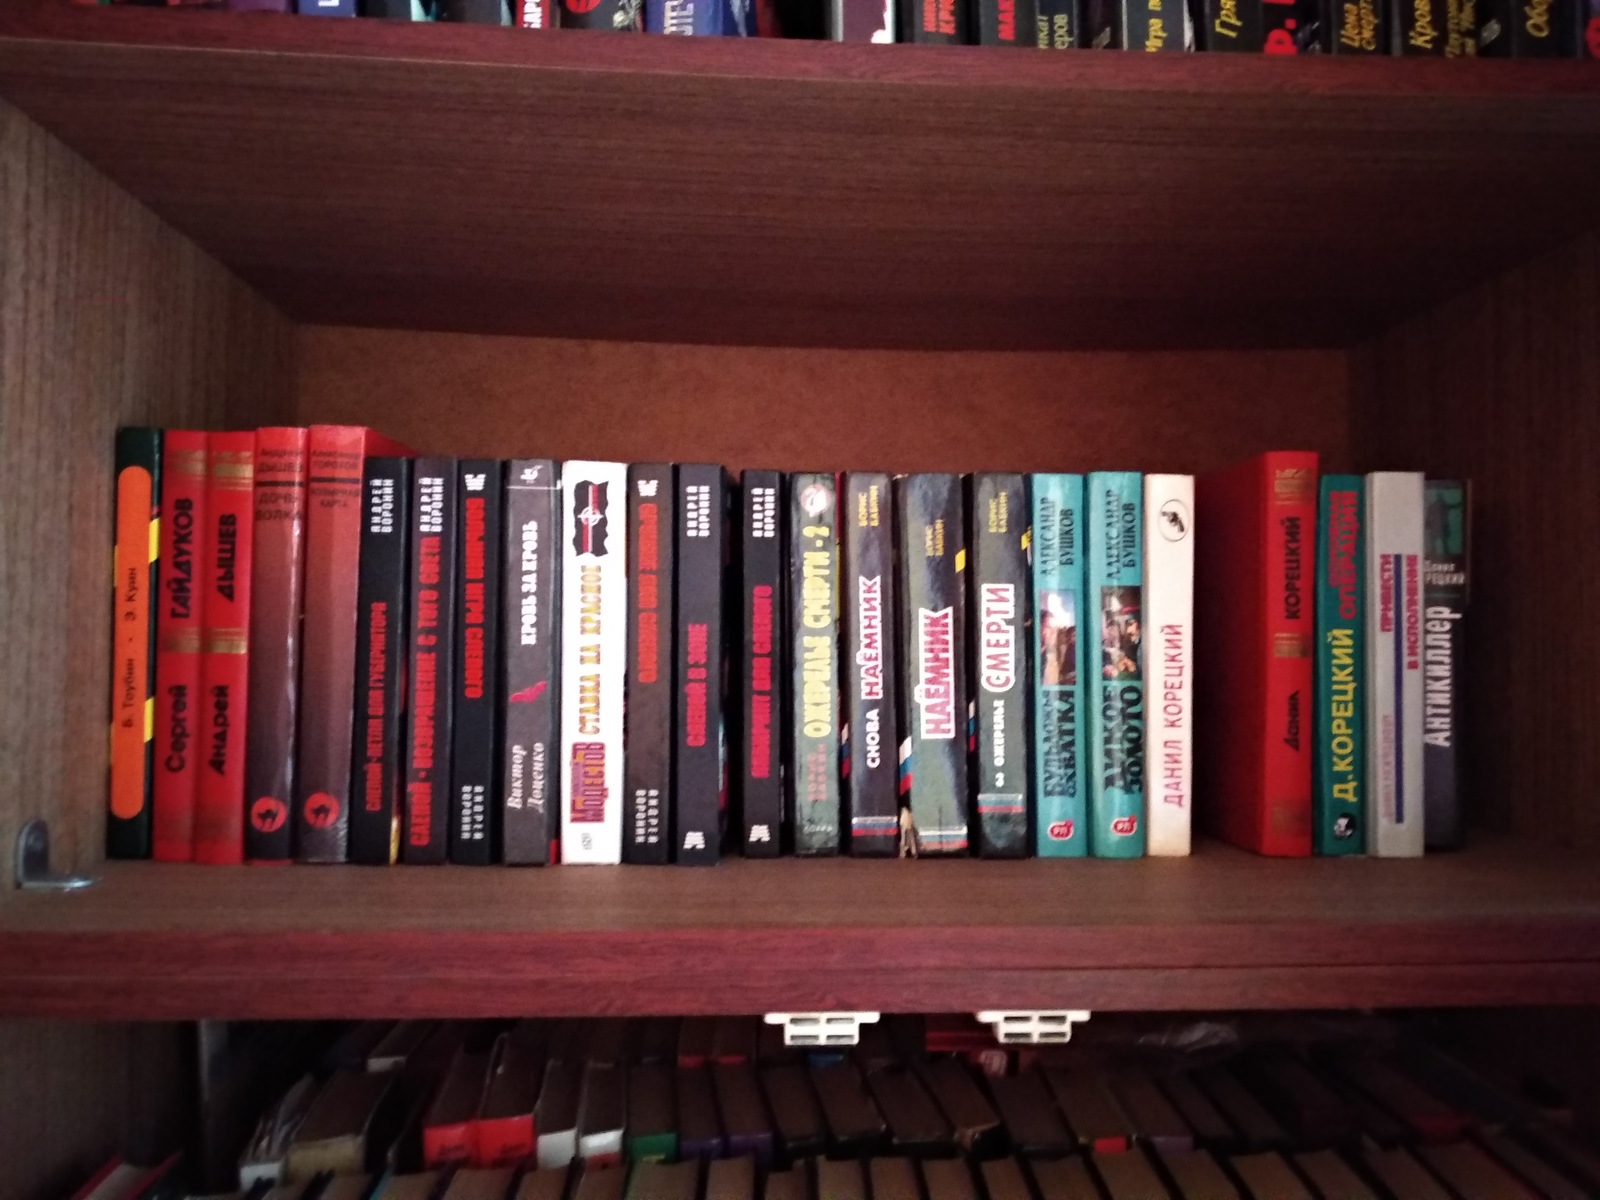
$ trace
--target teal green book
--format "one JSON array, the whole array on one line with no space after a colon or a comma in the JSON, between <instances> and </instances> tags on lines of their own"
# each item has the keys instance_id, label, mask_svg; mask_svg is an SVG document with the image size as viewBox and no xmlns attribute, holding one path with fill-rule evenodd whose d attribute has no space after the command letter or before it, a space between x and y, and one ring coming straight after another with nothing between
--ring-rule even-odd
<instances>
[{"instance_id":1,"label":"teal green book","mask_svg":"<svg viewBox=\"0 0 1600 1200\"><path fill-rule=\"evenodd\" d=\"M1084 535L1083 476L1064 474L1031 475L1032 565L1037 634L1034 679L1035 725L1034 790L1036 801L1036 854L1041 857L1081 857L1088 854L1086 781L1081 769L1086 729L1084 706L1085 667L1081 617L1084 612Z\"/></svg>"},{"instance_id":2,"label":"teal green book","mask_svg":"<svg viewBox=\"0 0 1600 1200\"><path fill-rule=\"evenodd\" d=\"M1313 852L1318 855L1358 854L1364 850L1363 810L1365 781L1364 714L1365 710L1363 641L1364 573L1364 483L1359 475L1323 475L1319 487L1315 600L1316 646L1314 662L1313 709L1317 741L1313 785Z\"/></svg>"},{"instance_id":3,"label":"teal green book","mask_svg":"<svg viewBox=\"0 0 1600 1200\"><path fill-rule=\"evenodd\" d=\"M1145 719L1142 590L1142 476L1136 472L1096 472L1087 476L1087 534L1086 593L1099 653L1089 659L1097 678L1089 693L1088 786L1089 850L1094 857L1141 858L1146 850L1144 756Z\"/></svg>"}]
</instances>

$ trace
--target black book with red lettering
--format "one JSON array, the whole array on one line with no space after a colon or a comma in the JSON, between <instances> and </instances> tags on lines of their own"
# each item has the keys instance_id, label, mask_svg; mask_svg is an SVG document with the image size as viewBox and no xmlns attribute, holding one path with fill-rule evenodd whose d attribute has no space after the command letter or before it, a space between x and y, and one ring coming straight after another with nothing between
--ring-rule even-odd
<instances>
[{"instance_id":1,"label":"black book with red lettering","mask_svg":"<svg viewBox=\"0 0 1600 1200\"><path fill-rule=\"evenodd\" d=\"M724 586L728 544L727 484L723 467L706 464L689 464L678 466L676 529L677 574L676 601L674 793L672 812L674 860L684 864L715 864L720 858L726 792L723 769L724 621Z\"/></svg>"},{"instance_id":2,"label":"black book with red lettering","mask_svg":"<svg viewBox=\"0 0 1600 1200\"><path fill-rule=\"evenodd\" d=\"M906 42L940 44L962 44L971 41L969 22L968 0L906 0L897 8L900 15L899 41Z\"/></svg>"},{"instance_id":3,"label":"black book with red lettering","mask_svg":"<svg viewBox=\"0 0 1600 1200\"><path fill-rule=\"evenodd\" d=\"M356 719L352 756L352 809L350 819L350 861L383 866L394 862L398 851L400 781L402 777L403 693L409 583L408 535L410 530L411 460L387 457L366 459L363 486L363 515L358 592Z\"/></svg>"},{"instance_id":4,"label":"black book with red lettering","mask_svg":"<svg viewBox=\"0 0 1600 1200\"><path fill-rule=\"evenodd\" d=\"M671 464L633 464L628 471L628 658L624 768L623 860L632 863L666 863L670 861L670 817L672 805L673 696L675 512L676 491Z\"/></svg>"},{"instance_id":5,"label":"black book with red lettering","mask_svg":"<svg viewBox=\"0 0 1600 1200\"><path fill-rule=\"evenodd\" d=\"M740 581L741 652L739 666L738 754L740 823L743 852L746 857L774 857L781 852L783 823L783 776L781 752L783 733L781 680L785 663L783 477L779 471L746 470L741 478Z\"/></svg>"},{"instance_id":6,"label":"black book with red lettering","mask_svg":"<svg viewBox=\"0 0 1600 1200\"><path fill-rule=\"evenodd\" d=\"M496 681L500 633L499 607L502 542L503 463L495 460L463 460L459 470L456 611L452 697L452 749L450 761L449 861L465 865L488 865L496 860L499 841L497 790L499 739Z\"/></svg>"},{"instance_id":7,"label":"black book with red lettering","mask_svg":"<svg viewBox=\"0 0 1600 1200\"><path fill-rule=\"evenodd\" d=\"M409 637L406 690L405 797L402 858L407 863L436 864L446 861L451 747L456 554L457 462L451 458L418 458L414 464L410 558Z\"/></svg>"},{"instance_id":8,"label":"black book with red lettering","mask_svg":"<svg viewBox=\"0 0 1600 1200\"><path fill-rule=\"evenodd\" d=\"M1262 0L1190 0L1197 50L1210 51L1258 53L1264 50L1264 17Z\"/></svg>"},{"instance_id":9,"label":"black book with red lettering","mask_svg":"<svg viewBox=\"0 0 1600 1200\"><path fill-rule=\"evenodd\" d=\"M898 847L899 822L898 749L896 697L894 540L892 486L888 474L850 473L843 477L840 507L843 559L841 606L843 613L844 792L847 804L850 852L864 855L893 855Z\"/></svg>"},{"instance_id":10,"label":"black book with red lettering","mask_svg":"<svg viewBox=\"0 0 1600 1200\"><path fill-rule=\"evenodd\" d=\"M1049 42L1040 42L1037 26L1038 11L1037 0L977 0L977 41L983 45L998 45L1034 48L1048 48Z\"/></svg>"}]
</instances>

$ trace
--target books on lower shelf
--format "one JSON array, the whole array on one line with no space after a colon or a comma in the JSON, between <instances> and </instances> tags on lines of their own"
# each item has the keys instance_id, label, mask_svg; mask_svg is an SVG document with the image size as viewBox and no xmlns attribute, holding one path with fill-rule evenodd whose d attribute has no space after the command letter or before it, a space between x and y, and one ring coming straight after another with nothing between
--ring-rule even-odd
<instances>
[{"instance_id":1,"label":"books on lower shelf","mask_svg":"<svg viewBox=\"0 0 1600 1200\"><path fill-rule=\"evenodd\" d=\"M369 430L319 427L234 434L125 430L119 492L118 633L108 849L119 856L168 859L439 864L713 863L725 855L1163 857L1189 854L1195 814L1221 838L1269 854L1411 853L1460 844L1457 741L1468 574L1469 488L1444 480L1426 486L1416 473L1318 477L1316 455L1279 451L1201 478L1178 474L728 474L721 466L412 457Z\"/></svg>"}]
</instances>

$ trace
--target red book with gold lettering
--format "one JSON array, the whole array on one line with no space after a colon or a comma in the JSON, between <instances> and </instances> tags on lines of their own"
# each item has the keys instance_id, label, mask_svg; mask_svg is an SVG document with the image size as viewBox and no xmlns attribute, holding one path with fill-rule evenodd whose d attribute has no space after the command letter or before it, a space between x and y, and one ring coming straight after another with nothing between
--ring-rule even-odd
<instances>
[{"instance_id":1,"label":"red book with gold lettering","mask_svg":"<svg viewBox=\"0 0 1600 1200\"><path fill-rule=\"evenodd\" d=\"M1314 742L1312 711L1315 521L1319 460L1314 452L1271 452L1197 480L1196 519L1205 521L1206 535L1196 545L1197 814L1214 835L1262 854L1305 857L1311 853L1311 789Z\"/></svg>"},{"instance_id":2,"label":"red book with gold lettering","mask_svg":"<svg viewBox=\"0 0 1600 1200\"><path fill-rule=\"evenodd\" d=\"M300 689L299 733L293 810L296 858L303 862L343 862L347 859L354 716L357 621L364 465L368 456L407 456L408 449L364 427L318 425L309 430L305 548L303 650Z\"/></svg>"},{"instance_id":3,"label":"red book with gold lettering","mask_svg":"<svg viewBox=\"0 0 1600 1200\"><path fill-rule=\"evenodd\" d=\"M446 861L452 741L452 693L457 560L457 461L451 458L420 458L414 463L410 544L409 631L406 684L406 737L404 745L404 808L401 856L405 863L439 864Z\"/></svg>"},{"instance_id":4,"label":"red book with gold lettering","mask_svg":"<svg viewBox=\"0 0 1600 1200\"><path fill-rule=\"evenodd\" d=\"M169 430L162 435L166 468L162 480L162 533L159 560L160 589L157 597L157 634L152 858L160 861L183 862L192 860L196 783L203 756L201 739L201 643L207 525L206 510L207 433L201 431Z\"/></svg>"},{"instance_id":5,"label":"red book with gold lettering","mask_svg":"<svg viewBox=\"0 0 1600 1200\"><path fill-rule=\"evenodd\" d=\"M195 802L194 859L198 862L227 865L242 862L245 803L245 762L253 537L255 432L211 433L208 451L206 521L209 531L203 564L204 604L202 648L201 764Z\"/></svg>"}]
</instances>

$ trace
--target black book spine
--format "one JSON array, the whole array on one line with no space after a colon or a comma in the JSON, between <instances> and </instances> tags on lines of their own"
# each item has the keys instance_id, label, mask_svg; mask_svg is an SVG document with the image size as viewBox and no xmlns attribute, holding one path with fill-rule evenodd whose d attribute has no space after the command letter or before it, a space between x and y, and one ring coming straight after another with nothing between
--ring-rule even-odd
<instances>
[{"instance_id":1,"label":"black book spine","mask_svg":"<svg viewBox=\"0 0 1600 1200\"><path fill-rule=\"evenodd\" d=\"M1479 53L1483 56L1529 58L1572 57L1580 50L1576 36L1580 22L1575 10L1581 8L1584 0L1479 0L1486 4L1486 14L1479 31ZM1453 15L1453 4L1446 19ZM1456 0L1458 4L1471 0Z\"/></svg>"},{"instance_id":2,"label":"black book spine","mask_svg":"<svg viewBox=\"0 0 1600 1200\"><path fill-rule=\"evenodd\" d=\"M744 854L748 857L774 857L781 852L783 816L783 712L781 683L787 630L784 602L783 476L777 471L747 470L742 475L740 575L742 652L740 667L740 817Z\"/></svg>"},{"instance_id":3,"label":"black book spine","mask_svg":"<svg viewBox=\"0 0 1600 1200\"><path fill-rule=\"evenodd\" d=\"M559 11L559 25L563 28L601 29L615 31L642 31L643 0L561 0Z\"/></svg>"},{"instance_id":4,"label":"black book spine","mask_svg":"<svg viewBox=\"0 0 1600 1200\"><path fill-rule=\"evenodd\" d=\"M1037 10L1035 14L1035 46L1040 49L1060 50L1078 48L1081 44L1083 21L1083 0L1037 0Z\"/></svg>"},{"instance_id":5,"label":"black book spine","mask_svg":"<svg viewBox=\"0 0 1600 1200\"><path fill-rule=\"evenodd\" d=\"M1264 48L1264 19L1262 0L1190 0L1197 47L1204 51L1260 53Z\"/></svg>"},{"instance_id":6,"label":"black book spine","mask_svg":"<svg viewBox=\"0 0 1600 1200\"><path fill-rule=\"evenodd\" d=\"M676 495L673 466L659 463L630 465L628 475L629 566L628 575L628 670L626 682L625 781L623 856L624 862L662 864L670 861L674 729L673 714L675 507Z\"/></svg>"},{"instance_id":7,"label":"black book spine","mask_svg":"<svg viewBox=\"0 0 1600 1200\"><path fill-rule=\"evenodd\" d=\"M363 485L364 517L361 534L356 653L355 736L352 740L352 812L350 822L350 861L373 865L394 863L398 852L407 620L406 607L409 589L408 540L412 483L411 460L400 458L368 458L365 464Z\"/></svg>"},{"instance_id":8,"label":"black book spine","mask_svg":"<svg viewBox=\"0 0 1600 1200\"><path fill-rule=\"evenodd\" d=\"M727 550L727 486L721 466L697 464L678 467L675 699L677 708L674 769L673 840L675 861L685 864L715 864L720 858L725 791L723 764L723 703L725 683L724 599Z\"/></svg>"},{"instance_id":9,"label":"black book spine","mask_svg":"<svg viewBox=\"0 0 1600 1200\"><path fill-rule=\"evenodd\" d=\"M1451 53L1449 7L1459 0L1397 0L1395 18L1391 32L1392 53L1398 56L1444 56ZM1498 29L1498 23L1491 17L1485 24ZM1494 6L1489 0L1482 0L1489 10ZM1476 45L1466 53L1477 54ZM1467 5L1474 4L1477 0L1466 0Z\"/></svg>"},{"instance_id":10,"label":"black book spine","mask_svg":"<svg viewBox=\"0 0 1600 1200\"><path fill-rule=\"evenodd\" d=\"M1465 623L1470 581L1470 483L1462 481L1427 480L1425 487L1425 568L1423 598L1424 670L1424 727L1423 738L1424 831L1427 850L1460 848L1463 834L1458 757L1461 729Z\"/></svg>"},{"instance_id":11,"label":"black book spine","mask_svg":"<svg viewBox=\"0 0 1600 1200\"><path fill-rule=\"evenodd\" d=\"M901 708L901 791L908 794L914 845L919 854L950 854L968 850L967 807L968 803L967 700L965 672L964 529L961 483L953 474L924 474L896 479L896 517L899 528Z\"/></svg>"},{"instance_id":12,"label":"black book spine","mask_svg":"<svg viewBox=\"0 0 1600 1200\"><path fill-rule=\"evenodd\" d=\"M1184 0L1121 0L1119 18L1121 33L1120 44L1124 49L1139 52L1183 51L1187 49L1184 24Z\"/></svg>"},{"instance_id":13,"label":"black book spine","mask_svg":"<svg viewBox=\"0 0 1600 1200\"><path fill-rule=\"evenodd\" d=\"M542 865L548 863L556 827L559 797L560 697L559 611L561 556L561 492L557 465L549 460L514 460L507 468L505 495L504 637L500 686L504 699L501 792L503 859L509 865Z\"/></svg>"},{"instance_id":14,"label":"black book spine","mask_svg":"<svg viewBox=\"0 0 1600 1200\"><path fill-rule=\"evenodd\" d=\"M419 458L414 463L412 517L407 686L405 828L402 857L406 863L437 864L446 861L452 715L453 644L456 560L457 462L449 458Z\"/></svg>"},{"instance_id":15,"label":"black book spine","mask_svg":"<svg viewBox=\"0 0 1600 1200\"><path fill-rule=\"evenodd\" d=\"M977 40L980 44L1025 47L1032 48L1038 44L1037 21L1037 0L975 0L976 10ZM1182 0L1164 0L1175 5Z\"/></svg>"},{"instance_id":16,"label":"black book spine","mask_svg":"<svg viewBox=\"0 0 1600 1200\"><path fill-rule=\"evenodd\" d=\"M985 857L1023 857L1029 845L1028 829L1032 805L1028 701L1031 694L1028 666L1032 644L1031 576L1029 559L1030 509L1024 478L1019 474L979 474L971 477L971 661L976 713L975 764L978 850Z\"/></svg>"},{"instance_id":17,"label":"black book spine","mask_svg":"<svg viewBox=\"0 0 1600 1200\"><path fill-rule=\"evenodd\" d=\"M892 483L887 474L853 473L844 477L841 511L844 558L842 606L844 616L843 697L846 719L843 767L849 819L851 853L863 855L893 855L898 847L899 815L897 711L895 699L895 608Z\"/></svg>"},{"instance_id":18,"label":"black book spine","mask_svg":"<svg viewBox=\"0 0 1600 1200\"><path fill-rule=\"evenodd\" d=\"M499 657L502 536L503 464L495 460L465 460L460 465L459 480L454 655L449 850L450 862L466 865L487 865L495 861L499 839L496 771L499 763L499 709L495 676Z\"/></svg>"},{"instance_id":19,"label":"black book spine","mask_svg":"<svg viewBox=\"0 0 1600 1200\"><path fill-rule=\"evenodd\" d=\"M797 474L790 477L789 594L791 640L790 707L790 806L796 855L831 855L840 849L840 700L838 682L838 561L836 480L832 474Z\"/></svg>"},{"instance_id":20,"label":"black book spine","mask_svg":"<svg viewBox=\"0 0 1600 1200\"><path fill-rule=\"evenodd\" d=\"M151 428L123 428L116 432L114 456L115 494L111 724L106 853L109 858L132 859L149 858L152 846L152 790L154 769L153 712L156 681L156 635L159 577L157 549L161 487L162 430Z\"/></svg>"},{"instance_id":21,"label":"black book spine","mask_svg":"<svg viewBox=\"0 0 1600 1200\"><path fill-rule=\"evenodd\" d=\"M1346 55L1388 54L1390 44L1387 19L1387 0L1322 0L1319 34L1324 52Z\"/></svg>"}]
</instances>

